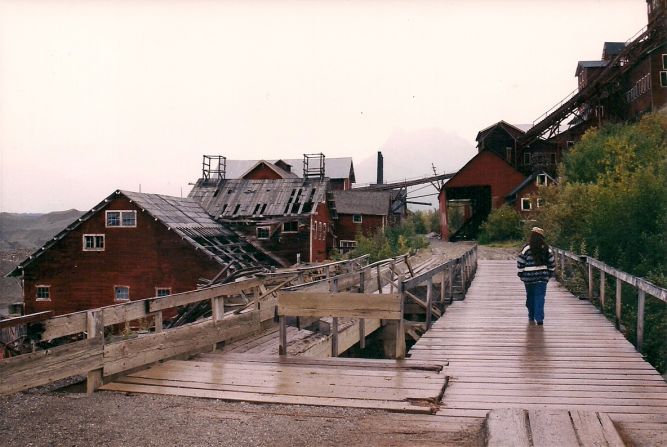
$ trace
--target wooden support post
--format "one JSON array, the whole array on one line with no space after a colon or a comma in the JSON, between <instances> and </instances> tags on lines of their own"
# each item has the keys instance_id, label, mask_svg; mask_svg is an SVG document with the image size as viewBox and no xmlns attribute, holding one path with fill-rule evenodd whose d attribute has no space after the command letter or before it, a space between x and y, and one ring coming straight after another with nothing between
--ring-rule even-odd
<instances>
[{"instance_id":1,"label":"wooden support post","mask_svg":"<svg viewBox=\"0 0 667 447\"><path fill-rule=\"evenodd\" d=\"M592 264L588 264L588 298L591 302L593 299L594 277L593 276L593 268Z\"/></svg>"},{"instance_id":2,"label":"wooden support post","mask_svg":"<svg viewBox=\"0 0 667 447\"><path fill-rule=\"evenodd\" d=\"M287 332L286 317L282 315L279 318L279 355L284 356L287 354Z\"/></svg>"},{"instance_id":3,"label":"wooden support post","mask_svg":"<svg viewBox=\"0 0 667 447\"><path fill-rule=\"evenodd\" d=\"M461 259L459 263L460 267L461 284L463 296L464 295L465 297L466 289L466 283L465 272L464 263Z\"/></svg>"},{"instance_id":4,"label":"wooden support post","mask_svg":"<svg viewBox=\"0 0 667 447\"><path fill-rule=\"evenodd\" d=\"M431 321L432 317L433 293L433 281L431 277L427 281L427 290L426 305L427 303L426 310L426 326L427 330L430 329L432 323Z\"/></svg>"},{"instance_id":5,"label":"wooden support post","mask_svg":"<svg viewBox=\"0 0 667 447\"><path fill-rule=\"evenodd\" d=\"M394 278L394 272L395 266L394 261L391 261L390 264L390 275L391 279L390 284L390 293L394 293L394 286L393 282Z\"/></svg>"},{"instance_id":6,"label":"wooden support post","mask_svg":"<svg viewBox=\"0 0 667 447\"><path fill-rule=\"evenodd\" d=\"M396 359L404 359L406 352L404 323L403 318L405 301L406 297L405 294L404 277L402 274L398 279L398 284L400 296L400 303L401 309L400 314L400 318L397 325L396 342Z\"/></svg>"},{"instance_id":7,"label":"wooden support post","mask_svg":"<svg viewBox=\"0 0 667 447\"><path fill-rule=\"evenodd\" d=\"M449 304L453 304L453 283L454 267L450 264L448 268L448 285L449 295L450 297Z\"/></svg>"},{"instance_id":8,"label":"wooden support post","mask_svg":"<svg viewBox=\"0 0 667 447\"><path fill-rule=\"evenodd\" d=\"M365 319L361 318L359 321L359 340L360 348L363 349L365 348ZM359 275L360 275L359 293L365 293L365 271L361 270Z\"/></svg>"},{"instance_id":9,"label":"wooden support post","mask_svg":"<svg viewBox=\"0 0 667 447\"><path fill-rule=\"evenodd\" d=\"M378 290L377 290L379 294L382 294L382 287L381 272L381 268L379 264L376 268L377 284Z\"/></svg>"},{"instance_id":10,"label":"wooden support post","mask_svg":"<svg viewBox=\"0 0 667 447\"><path fill-rule=\"evenodd\" d=\"M564 253L561 253L560 260L561 280L564 280L565 278L565 259L566 257Z\"/></svg>"},{"instance_id":11,"label":"wooden support post","mask_svg":"<svg viewBox=\"0 0 667 447\"><path fill-rule=\"evenodd\" d=\"M160 311L155 312L154 317L154 329L155 333L158 333L163 331L163 317L161 309Z\"/></svg>"},{"instance_id":12,"label":"wooden support post","mask_svg":"<svg viewBox=\"0 0 667 447\"><path fill-rule=\"evenodd\" d=\"M615 304L615 325L617 329L620 329L621 321L622 296L622 283L620 279L616 278Z\"/></svg>"},{"instance_id":13,"label":"wooden support post","mask_svg":"<svg viewBox=\"0 0 667 447\"><path fill-rule=\"evenodd\" d=\"M441 275L440 294L440 301L439 301L442 307L443 305L442 309L444 309L445 297L446 297L445 290L445 284L446 274L444 270L443 271Z\"/></svg>"},{"instance_id":14,"label":"wooden support post","mask_svg":"<svg viewBox=\"0 0 667 447\"><path fill-rule=\"evenodd\" d=\"M330 265L326 265L324 271L325 269L325 276L327 279L331 276Z\"/></svg>"},{"instance_id":15,"label":"wooden support post","mask_svg":"<svg viewBox=\"0 0 667 447\"><path fill-rule=\"evenodd\" d=\"M637 323L637 349L640 353L642 351L644 335L644 324L645 302L645 291L639 289L638 300Z\"/></svg>"},{"instance_id":16,"label":"wooden support post","mask_svg":"<svg viewBox=\"0 0 667 447\"><path fill-rule=\"evenodd\" d=\"M338 318L333 316L332 320L331 333L332 337L331 354L332 357L338 357L339 352L338 351L338 337L339 333ZM331 288L331 292L336 293L338 292L338 279L334 278Z\"/></svg>"},{"instance_id":17,"label":"wooden support post","mask_svg":"<svg viewBox=\"0 0 667 447\"><path fill-rule=\"evenodd\" d=\"M605 314L605 295L606 281L605 272L601 270L600 271L600 283L599 287L600 301L601 310L602 314Z\"/></svg>"},{"instance_id":18,"label":"wooden support post","mask_svg":"<svg viewBox=\"0 0 667 447\"><path fill-rule=\"evenodd\" d=\"M414 272L408 260L408 256L406 255L404 259L404 261L407 267L411 277L415 277Z\"/></svg>"},{"instance_id":19,"label":"wooden support post","mask_svg":"<svg viewBox=\"0 0 667 447\"><path fill-rule=\"evenodd\" d=\"M298 275L298 280L297 278L298 284L304 284L305 282L304 276L304 272L299 272Z\"/></svg>"},{"instance_id":20,"label":"wooden support post","mask_svg":"<svg viewBox=\"0 0 667 447\"><path fill-rule=\"evenodd\" d=\"M222 320L224 316L224 297L220 296L221 297L215 297L211 299L212 317L214 322Z\"/></svg>"},{"instance_id":21,"label":"wooden support post","mask_svg":"<svg viewBox=\"0 0 667 447\"><path fill-rule=\"evenodd\" d=\"M87 339L96 339L102 346L104 343L104 331L103 316L101 311L87 311ZM87 372L86 390L87 394L90 395L103 384L103 369L98 369L92 370Z\"/></svg>"}]
</instances>

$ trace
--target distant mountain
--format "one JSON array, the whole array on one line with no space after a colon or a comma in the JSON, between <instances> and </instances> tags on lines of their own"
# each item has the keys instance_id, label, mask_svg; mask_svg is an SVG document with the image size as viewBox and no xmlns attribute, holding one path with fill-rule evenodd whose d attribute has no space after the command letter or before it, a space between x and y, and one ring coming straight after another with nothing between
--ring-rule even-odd
<instances>
[{"instance_id":1,"label":"distant mountain","mask_svg":"<svg viewBox=\"0 0 667 447\"><path fill-rule=\"evenodd\" d=\"M81 216L84 212L73 209L69 210L42 214L25 213L21 214L13 213L0 213L0 250L6 251L33 250L38 248L55 235Z\"/></svg>"},{"instance_id":2,"label":"distant mountain","mask_svg":"<svg viewBox=\"0 0 667 447\"><path fill-rule=\"evenodd\" d=\"M474 156L478 152L471 143L455 134L449 133L439 128L427 128L410 131L395 131L379 149L382 153L384 158L384 182L388 182L434 175L433 166L438 174L455 172ZM355 175L358 185L376 182L377 162L377 156L375 155L354 164ZM426 187L416 186L409 189L409 199L428 194L436 194L437 190L431 186ZM433 207L437 207L437 197L433 195L429 197L418 197L413 199L422 202L430 202Z\"/></svg>"}]
</instances>

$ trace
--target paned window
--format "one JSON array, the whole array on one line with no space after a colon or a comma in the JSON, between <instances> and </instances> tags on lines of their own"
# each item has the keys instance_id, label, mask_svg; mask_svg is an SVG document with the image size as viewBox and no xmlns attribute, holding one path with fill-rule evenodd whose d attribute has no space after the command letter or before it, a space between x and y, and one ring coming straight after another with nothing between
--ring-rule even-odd
<instances>
[{"instance_id":1,"label":"paned window","mask_svg":"<svg viewBox=\"0 0 667 447\"><path fill-rule=\"evenodd\" d=\"M661 71L660 74L660 86L663 87L667 87L667 71Z\"/></svg>"},{"instance_id":2,"label":"paned window","mask_svg":"<svg viewBox=\"0 0 667 447\"><path fill-rule=\"evenodd\" d=\"M352 217L353 224L354 223L362 223L362 215L358 214L354 214Z\"/></svg>"},{"instance_id":3,"label":"paned window","mask_svg":"<svg viewBox=\"0 0 667 447\"><path fill-rule=\"evenodd\" d=\"M136 217L136 210L129 210L125 211L121 210L119 211L106 211L106 227L136 227L137 218Z\"/></svg>"},{"instance_id":4,"label":"paned window","mask_svg":"<svg viewBox=\"0 0 667 447\"><path fill-rule=\"evenodd\" d=\"M521 210L524 211L529 211L532 209L532 205L531 200L530 198L522 198L521 201Z\"/></svg>"},{"instance_id":5,"label":"paned window","mask_svg":"<svg viewBox=\"0 0 667 447\"><path fill-rule=\"evenodd\" d=\"M544 199L542 198L537 198L536 201L536 207L539 208L543 206L544 206Z\"/></svg>"},{"instance_id":6,"label":"paned window","mask_svg":"<svg viewBox=\"0 0 667 447\"><path fill-rule=\"evenodd\" d=\"M114 295L115 301L120 302L129 301L129 286L115 286L114 289Z\"/></svg>"},{"instance_id":7,"label":"paned window","mask_svg":"<svg viewBox=\"0 0 667 447\"><path fill-rule=\"evenodd\" d=\"M269 239L270 235L270 228L268 227L257 227L256 229L256 233L257 239L263 239L261 240Z\"/></svg>"},{"instance_id":8,"label":"paned window","mask_svg":"<svg viewBox=\"0 0 667 447\"><path fill-rule=\"evenodd\" d=\"M548 183L548 178L546 174L538 174L536 178L536 183L538 186L541 185L546 186Z\"/></svg>"},{"instance_id":9,"label":"paned window","mask_svg":"<svg viewBox=\"0 0 667 447\"><path fill-rule=\"evenodd\" d=\"M156 295L157 297L161 297L171 295L171 288L167 287L157 287L156 290Z\"/></svg>"},{"instance_id":10,"label":"paned window","mask_svg":"<svg viewBox=\"0 0 667 447\"><path fill-rule=\"evenodd\" d=\"M284 222L283 225L282 231L285 233L294 233L298 232L298 221L292 221L288 222Z\"/></svg>"},{"instance_id":11,"label":"paned window","mask_svg":"<svg viewBox=\"0 0 667 447\"><path fill-rule=\"evenodd\" d=\"M340 248L340 251L344 253L348 251L350 251L357 247L357 241L353 240L340 240L339 244Z\"/></svg>"},{"instance_id":12,"label":"paned window","mask_svg":"<svg viewBox=\"0 0 667 447\"><path fill-rule=\"evenodd\" d=\"M105 235L101 234L83 234L83 251L104 251L105 247Z\"/></svg>"},{"instance_id":13,"label":"paned window","mask_svg":"<svg viewBox=\"0 0 667 447\"><path fill-rule=\"evenodd\" d=\"M50 300L50 286L48 285L38 285L36 288L36 299L39 300Z\"/></svg>"}]
</instances>

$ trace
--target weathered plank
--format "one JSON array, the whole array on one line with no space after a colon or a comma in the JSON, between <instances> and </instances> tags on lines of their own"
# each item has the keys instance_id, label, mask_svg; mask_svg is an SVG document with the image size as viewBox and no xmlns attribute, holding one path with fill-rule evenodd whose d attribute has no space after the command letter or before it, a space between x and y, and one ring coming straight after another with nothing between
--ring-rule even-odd
<instances>
[{"instance_id":1,"label":"weathered plank","mask_svg":"<svg viewBox=\"0 0 667 447\"><path fill-rule=\"evenodd\" d=\"M343 292L337 293L283 292L278 298L278 314L287 316L338 317L388 319L402 319L400 298L400 294L375 294L347 293Z\"/></svg>"},{"instance_id":2,"label":"weathered plank","mask_svg":"<svg viewBox=\"0 0 667 447\"><path fill-rule=\"evenodd\" d=\"M210 319L138 338L106 345L104 349L104 376L116 374L137 367L145 365L181 354L190 354L211 346L215 343L259 330L259 322L257 311L229 317L215 323Z\"/></svg>"},{"instance_id":3,"label":"weathered plank","mask_svg":"<svg viewBox=\"0 0 667 447\"><path fill-rule=\"evenodd\" d=\"M53 311L46 311L42 312L39 312L27 315L0 320L0 329L8 327L11 327L22 324L26 324L45 320L53 315Z\"/></svg>"},{"instance_id":4,"label":"weathered plank","mask_svg":"<svg viewBox=\"0 0 667 447\"><path fill-rule=\"evenodd\" d=\"M100 338L92 338L45 350L6 359L0 360L0 394L11 393L46 384L75 375L87 374L88 371L101 368L103 363L103 347Z\"/></svg>"},{"instance_id":5,"label":"weathered plank","mask_svg":"<svg viewBox=\"0 0 667 447\"><path fill-rule=\"evenodd\" d=\"M527 416L525 411L520 409L504 409L490 411L485 422L486 438L488 447L531 447L531 442L529 436L529 429L527 423Z\"/></svg>"}]
</instances>

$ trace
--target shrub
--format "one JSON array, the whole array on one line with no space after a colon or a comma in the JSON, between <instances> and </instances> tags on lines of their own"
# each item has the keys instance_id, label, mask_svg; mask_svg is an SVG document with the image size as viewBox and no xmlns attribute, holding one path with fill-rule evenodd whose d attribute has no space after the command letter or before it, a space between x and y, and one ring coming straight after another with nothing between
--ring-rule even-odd
<instances>
[{"instance_id":1,"label":"shrub","mask_svg":"<svg viewBox=\"0 0 667 447\"><path fill-rule=\"evenodd\" d=\"M486 222L481 225L481 231L479 237L479 242L484 243L513 240L521 239L523 234L521 219L518 213L507 205L504 205L492 211L489 215Z\"/></svg>"}]
</instances>

